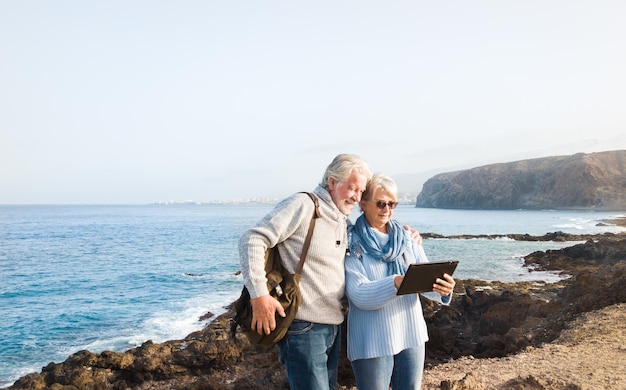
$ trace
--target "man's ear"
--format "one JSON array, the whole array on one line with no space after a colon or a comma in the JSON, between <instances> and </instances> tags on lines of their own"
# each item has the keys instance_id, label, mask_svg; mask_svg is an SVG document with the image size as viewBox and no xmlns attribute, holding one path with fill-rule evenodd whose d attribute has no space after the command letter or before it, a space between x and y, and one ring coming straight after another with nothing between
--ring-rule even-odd
<instances>
[{"instance_id":1,"label":"man's ear","mask_svg":"<svg viewBox=\"0 0 626 390\"><path fill-rule=\"evenodd\" d=\"M328 186L329 192L334 190L337 184L337 179L331 176L331 177L328 178Z\"/></svg>"}]
</instances>

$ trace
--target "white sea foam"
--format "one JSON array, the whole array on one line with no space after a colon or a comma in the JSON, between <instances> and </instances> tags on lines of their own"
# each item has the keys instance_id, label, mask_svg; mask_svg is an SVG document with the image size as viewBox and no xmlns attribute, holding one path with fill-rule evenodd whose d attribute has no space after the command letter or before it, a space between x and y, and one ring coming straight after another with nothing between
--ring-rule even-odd
<instances>
[{"instance_id":1,"label":"white sea foam","mask_svg":"<svg viewBox=\"0 0 626 390\"><path fill-rule=\"evenodd\" d=\"M575 229L576 230L583 230L584 228L584 226L580 224L576 223L571 223L567 224L562 224L554 225L554 228L561 230Z\"/></svg>"}]
</instances>

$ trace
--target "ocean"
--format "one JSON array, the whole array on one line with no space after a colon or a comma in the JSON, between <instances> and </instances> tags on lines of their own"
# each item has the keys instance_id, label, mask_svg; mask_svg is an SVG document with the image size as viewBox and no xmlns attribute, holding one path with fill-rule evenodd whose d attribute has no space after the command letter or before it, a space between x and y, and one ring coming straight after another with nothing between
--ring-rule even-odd
<instances>
[{"instance_id":1,"label":"ocean","mask_svg":"<svg viewBox=\"0 0 626 390\"><path fill-rule=\"evenodd\" d=\"M0 387L6 387L27 373L38 372L50 362L61 362L75 352L85 349L98 353L105 350L124 351L150 340L157 342L181 338L205 326L212 318L199 320L205 313L210 312L217 316L225 311L224 306L235 300L241 291L237 243L244 230L256 222L274 206L258 204L220 205L185 205L93 206L82 205L0 206L0 353ZM598 223L617 217L624 217L624 213L583 211L490 211L423 209L400 204L395 210L394 218L423 232L446 235L527 233L537 235L558 231L578 234L625 231L624 228ZM530 272L522 266L524 256L537 250L558 249L575 243L537 242L519 242L508 239L429 239L424 241L425 250L431 261L450 259L461 260L454 277L507 281L538 280L553 282L563 277L556 273Z\"/></svg>"}]
</instances>

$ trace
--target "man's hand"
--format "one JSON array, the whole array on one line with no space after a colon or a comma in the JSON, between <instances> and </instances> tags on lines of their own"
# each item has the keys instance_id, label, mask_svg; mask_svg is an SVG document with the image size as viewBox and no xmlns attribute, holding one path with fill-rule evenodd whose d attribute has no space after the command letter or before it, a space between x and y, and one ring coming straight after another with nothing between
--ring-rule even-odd
<instances>
[{"instance_id":1,"label":"man's hand","mask_svg":"<svg viewBox=\"0 0 626 390\"><path fill-rule=\"evenodd\" d=\"M404 228L410 232L411 232L411 238L416 241L417 244L420 245L422 244L422 238L418 231L415 229L414 229L407 225L404 225Z\"/></svg>"},{"instance_id":2,"label":"man's hand","mask_svg":"<svg viewBox=\"0 0 626 390\"><path fill-rule=\"evenodd\" d=\"M252 330L257 332L259 334L270 334L270 332L276 328L276 323L275 314L278 313L281 317L285 317L284 309L276 299L269 295L264 295L254 299L251 299L252 313L253 313L251 325Z\"/></svg>"}]
</instances>

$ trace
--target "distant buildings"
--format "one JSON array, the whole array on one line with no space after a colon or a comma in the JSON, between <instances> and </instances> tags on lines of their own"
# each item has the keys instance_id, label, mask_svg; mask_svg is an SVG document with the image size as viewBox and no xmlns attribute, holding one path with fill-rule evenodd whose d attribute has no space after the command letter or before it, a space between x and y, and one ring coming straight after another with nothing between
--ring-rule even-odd
<instances>
[{"instance_id":1,"label":"distant buildings","mask_svg":"<svg viewBox=\"0 0 626 390\"><path fill-rule=\"evenodd\" d=\"M185 200L181 200L159 201L154 204L161 205L217 205L240 204L274 204L278 203L279 199L272 199L264 197L259 198L248 198L244 199L222 200L203 201Z\"/></svg>"},{"instance_id":2,"label":"distant buildings","mask_svg":"<svg viewBox=\"0 0 626 390\"><path fill-rule=\"evenodd\" d=\"M228 200L197 201L191 200L179 200L159 201L153 204L162 205L227 205L250 204L277 204L282 199L263 197L258 197L256 198L247 198ZM417 193L408 192L406 193L400 193L398 200L400 204L415 204Z\"/></svg>"}]
</instances>

